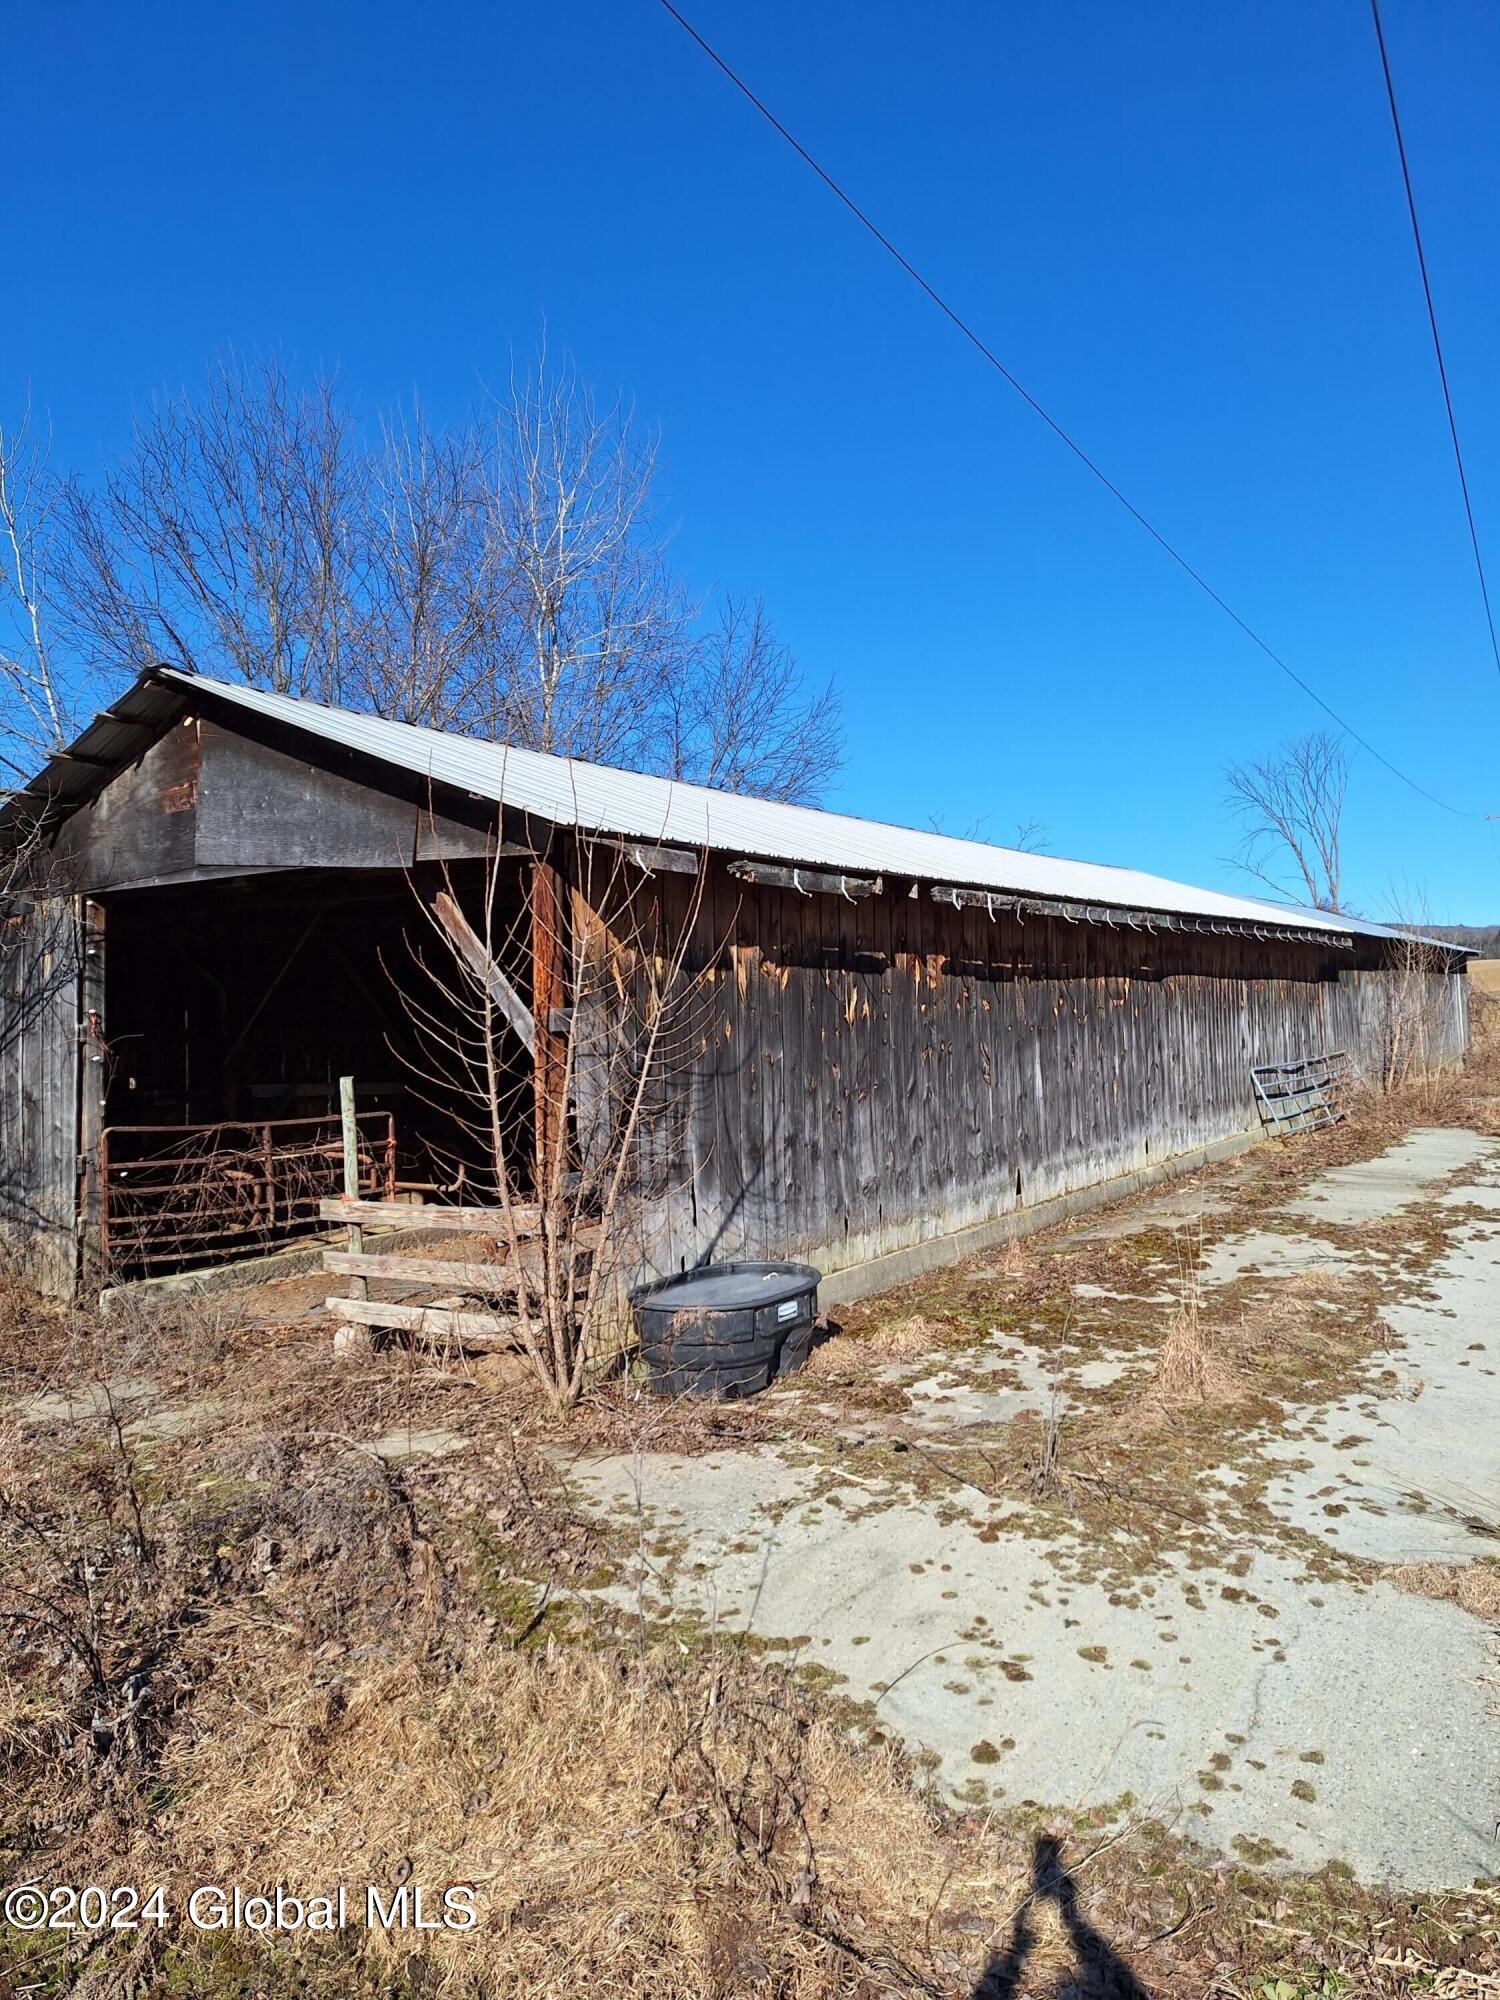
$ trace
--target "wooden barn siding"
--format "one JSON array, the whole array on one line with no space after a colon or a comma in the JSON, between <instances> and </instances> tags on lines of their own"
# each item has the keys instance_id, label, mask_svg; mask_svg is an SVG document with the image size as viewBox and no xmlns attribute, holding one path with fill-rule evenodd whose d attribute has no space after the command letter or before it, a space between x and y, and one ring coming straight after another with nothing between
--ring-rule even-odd
<instances>
[{"instance_id":1,"label":"wooden barn siding","mask_svg":"<svg viewBox=\"0 0 1500 2000\"><path fill-rule=\"evenodd\" d=\"M79 886L95 892L287 869L320 868L397 869L428 859L480 857L494 828L494 808L474 813L474 827L437 812L415 779L396 778L394 791L330 766L340 760L331 752L318 763L298 755L296 738L282 748L202 718L187 716L170 728L63 825L55 845Z\"/></svg>"},{"instance_id":2,"label":"wooden barn siding","mask_svg":"<svg viewBox=\"0 0 1500 2000\"><path fill-rule=\"evenodd\" d=\"M65 1298L73 1289L76 1265L75 1224L79 1038L79 915L72 898L58 896L8 924L0 973L0 1243L21 1274L45 1294Z\"/></svg>"},{"instance_id":3,"label":"wooden barn siding","mask_svg":"<svg viewBox=\"0 0 1500 2000\"><path fill-rule=\"evenodd\" d=\"M1394 975L1314 947L1227 938L1192 938L984 914L897 894L859 901L750 887L715 869L697 923L695 960L712 987L700 1050L676 1081L685 1103L644 1267L664 1272L713 1256L803 1255L830 1271L1170 1158L1258 1124L1248 1066L1343 1046L1378 1078ZM1436 975L1443 1059L1458 1060L1467 1044L1465 979ZM681 913L691 889L681 878L658 878L656 891Z\"/></svg>"}]
</instances>

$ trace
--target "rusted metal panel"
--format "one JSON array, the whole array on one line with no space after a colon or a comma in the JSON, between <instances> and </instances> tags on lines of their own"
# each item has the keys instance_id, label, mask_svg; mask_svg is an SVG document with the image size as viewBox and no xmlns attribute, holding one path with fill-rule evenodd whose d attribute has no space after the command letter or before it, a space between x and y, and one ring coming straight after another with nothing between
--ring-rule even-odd
<instances>
[{"instance_id":1,"label":"rusted metal panel","mask_svg":"<svg viewBox=\"0 0 1500 2000\"><path fill-rule=\"evenodd\" d=\"M254 1253L319 1229L321 1202L343 1186L343 1150L340 1115L201 1125L106 1127L99 1139L100 1212L97 1257L101 1271L116 1276L173 1270ZM389 1112L358 1113L360 1193L388 1200L395 1194L395 1121Z\"/></svg>"}]
</instances>

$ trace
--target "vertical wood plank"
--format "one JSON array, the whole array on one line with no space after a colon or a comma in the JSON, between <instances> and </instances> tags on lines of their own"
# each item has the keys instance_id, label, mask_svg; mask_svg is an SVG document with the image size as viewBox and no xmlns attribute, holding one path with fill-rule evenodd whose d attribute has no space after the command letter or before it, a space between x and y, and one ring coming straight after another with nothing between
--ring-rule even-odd
<instances>
[{"instance_id":1,"label":"vertical wood plank","mask_svg":"<svg viewBox=\"0 0 1500 2000\"><path fill-rule=\"evenodd\" d=\"M106 911L102 902L84 897L74 918L81 939L78 1080L79 1231L79 1270L85 1289L100 1289L107 1281L108 1259L105 1239L105 1191L103 1181L103 1137L106 1113L107 1057L105 1006L106 984Z\"/></svg>"}]
</instances>

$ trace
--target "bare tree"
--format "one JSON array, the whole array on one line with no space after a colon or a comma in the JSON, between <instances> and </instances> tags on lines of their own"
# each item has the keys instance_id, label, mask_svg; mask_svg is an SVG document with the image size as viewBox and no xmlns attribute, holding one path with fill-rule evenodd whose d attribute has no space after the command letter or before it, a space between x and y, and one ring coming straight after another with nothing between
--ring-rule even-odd
<instances>
[{"instance_id":1,"label":"bare tree","mask_svg":"<svg viewBox=\"0 0 1500 2000\"><path fill-rule=\"evenodd\" d=\"M1244 832L1237 864L1280 896L1290 896L1320 910L1341 910L1341 822L1350 773L1350 760L1343 739L1320 731L1295 740L1263 760L1230 764L1225 771L1230 803Z\"/></svg>"},{"instance_id":2,"label":"bare tree","mask_svg":"<svg viewBox=\"0 0 1500 2000\"><path fill-rule=\"evenodd\" d=\"M762 602L726 598L711 629L690 642L690 671L663 681L660 706L670 748L670 774L713 787L795 801L816 801L841 761L839 707L833 687L804 693L795 659L773 632Z\"/></svg>"},{"instance_id":3,"label":"bare tree","mask_svg":"<svg viewBox=\"0 0 1500 2000\"><path fill-rule=\"evenodd\" d=\"M48 466L48 443L27 408L14 431L0 430L0 631L0 698L4 712L0 725L0 771L22 782L46 755L66 745L74 730L67 689L60 680L51 644L46 602L55 534L55 493Z\"/></svg>"},{"instance_id":4,"label":"bare tree","mask_svg":"<svg viewBox=\"0 0 1500 2000\"><path fill-rule=\"evenodd\" d=\"M494 695L509 741L597 761L644 762L661 687L685 679L689 664L689 614L681 589L668 569L648 508L657 441L640 435L619 399L601 407L567 362L554 374L542 360L530 376L514 375L495 411L487 483L488 541L509 573Z\"/></svg>"},{"instance_id":5,"label":"bare tree","mask_svg":"<svg viewBox=\"0 0 1500 2000\"><path fill-rule=\"evenodd\" d=\"M67 500L68 549L58 580L69 635L97 672L132 672L159 661L296 695L337 702L344 690L343 647L360 598L354 515L360 485L351 423L331 378L299 390L276 359L251 363L231 354L210 368L200 393L161 399L135 424L128 453L94 494L74 482Z\"/></svg>"},{"instance_id":6,"label":"bare tree","mask_svg":"<svg viewBox=\"0 0 1500 2000\"><path fill-rule=\"evenodd\" d=\"M1416 1084L1430 1093L1442 1071L1453 1063L1463 1043L1453 1010L1463 1004L1464 989L1454 974L1452 956L1434 936L1426 891L1404 883L1389 889L1385 919L1397 935L1387 945L1387 969L1379 988L1382 1084L1389 1091Z\"/></svg>"},{"instance_id":7,"label":"bare tree","mask_svg":"<svg viewBox=\"0 0 1500 2000\"><path fill-rule=\"evenodd\" d=\"M1042 854L1049 852L1048 828L1038 817L1015 822L1012 839L1002 845L1009 851ZM986 830L991 815L983 814L971 818L964 827L956 832L945 824L942 814L929 815L929 827L933 832L973 842L987 841Z\"/></svg>"},{"instance_id":8,"label":"bare tree","mask_svg":"<svg viewBox=\"0 0 1500 2000\"><path fill-rule=\"evenodd\" d=\"M229 357L212 368L202 392L162 400L136 426L129 451L97 492L68 487L60 584L67 638L92 671L118 674L160 660L219 677L518 745L782 798L815 799L839 761L838 709L832 690L811 690L758 603L695 604L671 567L650 500L658 446L620 399L600 403L569 361L515 375L488 407L441 431L418 408L380 423L367 444L334 378L299 387L279 361Z\"/></svg>"},{"instance_id":9,"label":"bare tree","mask_svg":"<svg viewBox=\"0 0 1500 2000\"><path fill-rule=\"evenodd\" d=\"M649 1246L653 1208L672 1193L684 1106L679 1077L703 1043L712 951L690 956L703 905L703 876L645 874L618 848L574 833L561 839L569 865L567 886L552 860L518 861L497 838L479 883L443 867L438 888L413 878L428 928L411 950L423 979L392 978L415 1034L416 1054L406 1059L419 1091L452 1121L455 1141L439 1159L445 1183L494 1213L495 1258L510 1312L507 1325L548 1400L559 1409L574 1403L621 1318L625 1291Z\"/></svg>"},{"instance_id":10,"label":"bare tree","mask_svg":"<svg viewBox=\"0 0 1500 2000\"><path fill-rule=\"evenodd\" d=\"M418 407L381 425L379 445L362 463L351 487L346 541L360 553L352 566L346 640L336 699L406 722L497 733L492 697L497 632L501 628L509 581L506 564L497 564L483 499L483 440L470 428L447 435L434 432Z\"/></svg>"}]
</instances>

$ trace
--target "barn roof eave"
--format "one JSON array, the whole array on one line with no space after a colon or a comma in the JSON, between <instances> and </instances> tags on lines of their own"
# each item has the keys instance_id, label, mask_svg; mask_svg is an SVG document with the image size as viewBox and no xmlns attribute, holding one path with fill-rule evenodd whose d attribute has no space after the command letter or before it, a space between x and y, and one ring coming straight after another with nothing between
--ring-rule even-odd
<instances>
[{"instance_id":1,"label":"barn roof eave","mask_svg":"<svg viewBox=\"0 0 1500 2000\"><path fill-rule=\"evenodd\" d=\"M375 761L559 825L635 842L674 844L841 872L875 874L1024 901L1195 919L1238 931L1245 927L1303 934L1309 944L1354 934L1398 940L1411 934L1349 916L1233 896L1114 866L1028 853L806 807L783 804L442 732L193 675L164 665L149 669L0 809L0 839L43 816L55 822L81 807L200 699L224 711L245 710ZM1474 955L1467 947L1423 939L1456 959Z\"/></svg>"}]
</instances>

